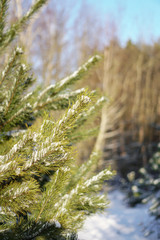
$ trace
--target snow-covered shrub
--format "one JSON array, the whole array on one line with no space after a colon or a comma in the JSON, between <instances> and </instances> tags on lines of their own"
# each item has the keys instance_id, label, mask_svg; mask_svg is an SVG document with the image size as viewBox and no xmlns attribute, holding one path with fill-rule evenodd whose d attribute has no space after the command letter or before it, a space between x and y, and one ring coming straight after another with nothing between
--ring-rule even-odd
<instances>
[{"instance_id":1,"label":"snow-covered shrub","mask_svg":"<svg viewBox=\"0 0 160 240\"><path fill-rule=\"evenodd\" d=\"M128 174L128 178L130 182L130 190L128 195L129 199L129 204L134 205L138 203L145 203L151 200L151 205L150 210L151 214L155 215L156 217L160 217L160 143L158 146L158 150L153 156L150 160L148 166L139 170L140 177L136 179L134 179L133 175L135 176L134 172L132 172Z\"/></svg>"}]
</instances>

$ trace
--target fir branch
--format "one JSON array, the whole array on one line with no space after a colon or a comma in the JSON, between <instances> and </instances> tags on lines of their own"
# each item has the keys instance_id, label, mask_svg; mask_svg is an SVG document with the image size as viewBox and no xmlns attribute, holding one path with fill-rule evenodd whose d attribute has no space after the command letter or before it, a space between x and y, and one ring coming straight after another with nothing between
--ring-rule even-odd
<instances>
[{"instance_id":1,"label":"fir branch","mask_svg":"<svg viewBox=\"0 0 160 240\"><path fill-rule=\"evenodd\" d=\"M13 66L17 65L16 64L17 59L23 52L21 48L17 47L14 51L11 57L10 57L8 62L4 70L1 72L0 85L1 86L5 79L6 79L10 72L11 71L13 70Z\"/></svg>"},{"instance_id":2,"label":"fir branch","mask_svg":"<svg viewBox=\"0 0 160 240\"><path fill-rule=\"evenodd\" d=\"M15 145L14 143L14 145L8 153L4 155L0 155L0 159L1 167L5 169L3 170L4 169L0 169L0 171L1 173L6 170L6 171L10 170L7 168L12 164L10 163L16 164L11 160L13 160L17 153L22 149L23 149L26 144L33 139L32 131L27 131ZM6 164L8 165L5 165Z\"/></svg>"},{"instance_id":3,"label":"fir branch","mask_svg":"<svg viewBox=\"0 0 160 240\"><path fill-rule=\"evenodd\" d=\"M97 112L102 109L103 105L106 101L108 101L109 100L105 97L102 97L98 99L94 104L95 105L91 104L93 105L86 111L82 111L76 121L73 130L72 128L72 132L70 136L71 141L75 142L77 140L75 139L80 140L81 137L83 140L83 136L85 139L85 131L84 133L83 131L84 135L82 133L82 136L78 136L77 130L82 126L91 120L91 116L93 119L94 115L97 115ZM93 94L94 97L95 92L93 91L90 93ZM95 133L95 131L94 129L93 133ZM90 135L92 132L92 131L91 130Z\"/></svg>"},{"instance_id":4,"label":"fir branch","mask_svg":"<svg viewBox=\"0 0 160 240\"><path fill-rule=\"evenodd\" d=\"M107 180L111 178L112 175L113 177L113 172L109 171L111 170L106 169L102 171L96 175L89 179L85 181L84 186L83 184L83 188L88 188L94 186L96 186L96 190L97 189L97 185L101 184L101 182L102 184L104 180Z\"/></svg>"},{"instance_id":5,"label":"fir branch","mask_svg":"<svg viewBox=\"0 0 160 240\"><path fill-rule=\"evenodd\" d=\"M3 38L2 35L3 37L3 32L5 27L6 19L6 15L8 8L8 0L1 0L0 3L0 44Z\"/></svg>"},{"instance_id":6,"label":"fir branch","mask_svg":"<svg viewBox=\"0 0 160 240\"><path fill-rule=\"evenodd\" d=\"M108 100L106 97L103 96L97 100L96 103L89 108L88 111L85 111L81 113L80 117L77 121L77 125L79 126L82 125L95 114L96 114L98 110L100 110L103 106L104 103L109 101Z\"/></svg>"},{"instance_id":7,"label":"fir branch","mask_svg":"<svg viewBox=\"0 0 160 240\"><path fill-rule=\"evenodd\" d=\"M59 181L58 177L59 173L59 168L55 173L51 182L50 187L49 186L44 194L43 199L41 204L41 208L37 217L36 222L38 221L42 213L46 207L47 204L53 196L53 188L54 190L56 183L57 185L57 178Z\"/></svg>"},{"instance_id":8,"label":"fir branch","mask_svg":"<svg viewBox=\"0 0 160 240\"><path fill-rule=\"evenodd\" d=\"M28 120L30 118L32 111L31 105L28 103L26 104L13 115L11 115L11 117L5 121L1 127L0 128L1 130L3 127L4 131L9 130L14 126L19 125L25 121L23 120Z\"/></svg>"},{"instance_id":9,"label":"fir branch","mask_svg":"<svg viewBox=\"0 0 160 240\"><path fill-rule=\"evenodd\" d=\"M51 163L47 161L47 156L51 156L52 153L56 154L56 150L57 151L63 161L68 158L67 157L66 149L65 152L62 146L64 145L62 144L66 144L65 138L62 137L66 135L66 134L73 126L76 120L79 116L81 111L89 104L91 100L88 96L81 96L79 100L77 100L75 104L68 110L57 124L51 122L51 121L47 122L45 121L41 127L41 131L43 134L43 132L47 127L48 126L49 128L52 127L52 134L49 135L44 142L41 138L42 142L40 146L41 149L33 152L32 157L28 160L26 162L24 166L23 170L27 170L29 168L35 163L41 161L45 158L46 159L44 163L45 164L50 165ZM55 138L61 139L61 141L59 142L55 142ZM57 164L57 160L53 162L52 163L52 168L54 164ZM36 137L40 138L39 134L36 135ZM65 142L63 143L63 138ZM35 141L35 136L34 139Z\"/></svg>"},{"instance_id":10,"label":"fir branch","mask_svg":"<svg viewBox=\"0 0 160 240\"><path fill-rule=\"evenodd\" d=\"M12 111L15 107L15 104L17 109L18 107L17 105L21 104L22 106L23 102L22 104L22 100L21 103L18 102L23 99L21 99L21 93L27 88L29 84L33 82L31 78L27 76L27 77L25 76L26 72L26 67L23 63L18 69L16 73L16 76L12 85L12 87L10 91L9 92L9 98L8 96L6 107L4 115L7 115L10 107ZM11 115L13 113L11 112L10 112Z\"/></svg>"},{"instance_id":11,"label":"fir branch","mask_svg":"<svg viewBox=\"0 0 160 240\"><path fill-rule=\"evenodd\" d=\"M5 49L15 38L21 30L34 14L48 1L46 0L37 0L31 7L28 12L27 12L25 16L24 16L18 21L9 28L6 33L3 34L3 36L1 44L1 51Z\"/></svg>"},{"instance_id":12,"label":"fir branch","mask_svg":"<svg viewBox=\"0 0 160 240\"><path fill-rule=\"evenodd\" d=\"M3 232L6 232L7 230L11 231L9 230L13 227L15 227L17 221L17 217L16 214L10 211L5 212L1 210L0 213L0 231L3 235ZM1 238L1 234L0 236Z\"/></svg>"},{"instance_id":13,"label":"fir branch","mask_svg":"<svg viewBox=\"0 0 160 240\"><path fill-rule=\"evenodd\" d=\"M88 161L84 162L80 167L75 167L73 168L73 172L71 176L69 181L65 187L64 194L68 193L69 192L74 188L75 188L77 184L80 184L90 177L92 177L97 166L98 161L101 155L96 152L92 152L92 153Z\"/></svg>"},{"instance_id":14,"label":"fir branch","mask_svg":"<svg viewBox=\"0 0 160 240\"><path fill-rule=\"evenodd\" d=\"M36 151L37 150L33 151L32 156L30 159L25 162L24 167L19 168L21 171L26 170L36 163L42 161L42 159L46 158L46 163L44 162L45 164L50 165L50 162L47 161L47 156L49 156L53 153L59 153L57 154L61 156L62 160L64 159L65 160L67 156L63 149L63 138L66 146L66 142L64 137L67 132L71 130L76 120L79 116L81 112L82 111L87 107L91 100L88 96L81 96L79 100L77 100L75 104L68 110L57 124L45 121L41 128L42 133L47 126L47 125L51 126L52 123L52 131L53 133L43 141L41 137L42 142L40 146L41 149ZM39 139L41 134L35 134L31 136L31 130L30 133L23 136L23 143L21 140L18 144L14 145L13 149L6 155L1 157L3 163L2 165L3 173L13 169L13 164L16 168L17 167L16 162L12 160L14 159L14 154L15 154L23 148L24 144L24 142L29 141L29 140L36 141L36 140L38 136ZM62 140L61 141L60 143L54 141L58 138ZM56 161L55 164L57 164Z\"/></svg>"},{"instance_id":15,"label":"fir branch","mask_svg":"<svg viewBox=\"0 0 160 240\"><path fill-rule=\"evenodd\" d=\"M40 209L37 217L36 219L36 223L40 219L44 221L47 221L47 219L51 222L56 222L57 220L56 221L54 217L55 215L55 210L53 207L58 200L59 202L59 198L61 194L61 192L64 187L65 182L67 181L71 173L70 172L70 168L68 167L61 167L53 174L55 175L51 176L49 183L48 183L44 186L46 190L47 191L43 192L42 200L40 204ZM57 193L55 196L55 192Z\"/></svg>"},{"instance_id":16,"label":"fir branch","mask_svg":"<svg viewBox=\"0 0 160 240\"><path fill-rule=\"evenodd\" d=\"M22 48L16 48L6 65L0 76L0 127L1 145L0 149L1 153L0 158L0 239L15 239L32 240L41 235L51 239L57 240L76 239L74 232L82 225L85 215L104 209L106 202L104 196L97 196L97 190L99 190L104 180L113 175L109 170L105 170L93 177L93 172L98 156L92 155L88 163L84 164L79 168L75 170L73 157L74 153L71 140L78 140L77 130L101 107L104 100L103 98L96 102L95 92L90 92L84 89L73 91L66 90L68 86L72 85L85 76L93 65L101 59L98 55L91 58L76 71L74 73L40 92L38 88L30 93L26 94L26 90L34 81L33 77L29 75L29 70L20 56L22 53ZM6 19L6 12L8 5L8 0L1 0L0 5L0 51L3 51L15 38L27 22L47 0L37 0L25 15L7 29L5 25ZM30 120L33 116L36 117L45 109L49 110L54 109L68 108L63 116L56 122L47 116L40 127L33 125L23 132L21 125ZM87 133L83 133L79 138L84 138ZM11 135L14 136L12 140L8 141ZM11 134L16 131L20 131L15 134ZM11 129L11 133L7 132Z\"/></svg>"},{"instance_id":17,"label":"fir branch","mask_svg":"<svg viewBox=\"0 0 160 240\"><path fill-rule=\"evenodd\" d=\"M77 81L83 78L88 72L91 67L99 61L100 61L101 57L97 55L95 55L95 56L91 58L84 64L80 67L79 68L79 69L69 76L65 78L53 85L51 85L41 92L38 98L38 102L37 103L36 103L38 106L38 103L39 102L42 101L49 96L54 96L62 91Z\"/></svg>"},{"instance_id":18,"label":"fir branch","mask_svg":"<svg viewBox=\"0 0 160 240\"><path fill-rule=\"evenodd\" d=\"M19 183L15 181L12 183L11 183L6 187L0 191L0 196L1 208L7 212L7 209L15 213L23 213L26 211L30 211L35 207L34 204L38 199L38 195L40 191L39 192L39 187L36 181L32 178L32 181L31 179L28 181L24 181L21 183Z\"/></svg>"},{"instance_id":19,"label":"fir branch","mask_svg":"<svg viewBox=\"0 0 160 240\"><path fill-rule=\"evenodd\" d=\"M65 152L62 146L62 142L58 143L50 143L50 145L49 146L38 151L34 151L32 155L31 159L30 159L25 163L23 169L22 167L22 172L23 170L25 171L29 169L31 167L35 166L35 164L38 164L43 161L43 164L48 167L48 166L52 166L52 170L54 167L54 165L59 165L61 161L61 165L63 162L64 161L68 159L68 155L67 152ZM55 156L54 162L51 157L54 152L54 158ZM57 162L60 161L59 163Z\"/></svg>"},{"instance_id":20,"label":"fir branch","mask_svg":"<svg viewBox=\"0 0 160 240\"><path fill-rule=\"evenodd\" d=\"M60 128L64 127L68 129L68 131L69 131L72 125L72 129L73 129L73 127L76 123L80 117L81 113L89 108L89 104L91 103L91 98L85 94L86 95L82 95L70 109L69 107L69 109L59 122L58 124ZM71 120L72 120L71 125L70 127L70 125L68 125Z\"/></svg>"},{"instance_id":21,"label":"fir branch","mask_svg":"<svg viewBox=\"0 0 160 240\"><path fill-rule=\"evenodd\" d=\"M32 112L32 108L30 104L29 103L34 96L35 91L26 98L22 97L23 92L36 80L31 76L29 76L29 69L25 64L20 62L21 60L22 59L18 56L23 52L20 48L16 48L12 56L9 60L9 62L2 73L1 84L5 83L1 90L4 97L2 100L1 116L0 127L1 131L6 131L10 130L11 127L23 123L24 119L26 120L30 119L30 115ZM7 94L3 93L4 89L6 90L8 88ZM12 80L12 84L10 87L10 80ZM10 78L12 74L12 79L10 79Z\"/></svg>"},{"instance_id":22,"label":"fir branch","mask_svg":"<svg viewBox=\"0 0 160 240\"><path fill-rule=\"evenodd\" d=\"M89 195L81 196L75 200L74 205L74 209L76 209L78 211L84 212L84 215L87 216L93 214L97 212L101 212L105 209L106 209L109 202L106 201L106 197L105 194L99 195L91 194Z\"/></svg>"},{"instance_id":23,"label":"fir branch","mask_svg":"<svg viewBox=\"0 0 160 240\"><path fill-rule=\"evenodd\" d=\"M104 180L107 180L113 176L113 173L107 169L105 169L98 174L90 178L83 182L76 184L76 187L74 188L68 193L63 196L59 202L60 203L55 204L56 209L58 209L56 215L56 219L59 219L59 217L62 221L62 217L66 215L68 211L70 204L72 205L72 201L73 199L78 197L79 199L79 194L81 194L81 196L85 196L89 194L89 193L93 193L93 189L94 191L98 191L100 188ZM101 207L99 204L99 209L104 208L103 203ZM83 215L83 210L82 213ZM94 210L94 207L93 208Z\"/></svg>"},{"instance_id":24,"label":"fir branch","mask_svg":"<svg viewBox=\"0 0 160 240\"><path fill-rule=\"evenodd\" d=\"M100 157L100 156L101 155L96 152L92 152L92 153L88 161L84 162L79 168L76 168L74 173L73 173L69 183L67 187L66 186L66 191L69 191L69 189L73 188L79 183L83 181L88 177L88 178L93 175L93 171L96 169L98 161Z\"/></svg>"},{"instance_id":25,"label":"fir branch","mask_svg":"<svg viewBox=\"0 0 160 240\"><path fill-rule=\"evenodd\" d=\"M66 93L62 94L58 94L54 97L48 97L44 102L37 104L36 102L33 106L33 110L34 112L39 114L41 110L41 109L54 110L59 110L68 108L70 100L71 101L75 101L78 96L84 94L86 90L83 88L80 89Z\"/></svg>"}]
</instances>

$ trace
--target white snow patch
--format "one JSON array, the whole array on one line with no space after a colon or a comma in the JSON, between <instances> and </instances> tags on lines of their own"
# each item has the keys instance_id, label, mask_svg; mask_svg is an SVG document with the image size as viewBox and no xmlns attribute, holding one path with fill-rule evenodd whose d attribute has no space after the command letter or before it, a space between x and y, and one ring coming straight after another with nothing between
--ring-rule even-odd
<instances>
[{"instance_id":1,"label":"white snow patch","mask_svg":"<svg viewBox=\"0 0 160 240\"><path fill-rule=\"evenodd\" d=\"M91 99L87 96L82 96L81 99L84 103L87 103L91 101Z\"/></svg>"},{"instance_id":2,"label":"white snow patch","mask_svg":"<svg viewBox=\"0 0 160 240\"><path fill-rule=\"evenodd\" d=\"M148 210L148 205L139 205L135 208L127 207L124 201L124 194L118 190L114 191L109 193L108 197L111 202L108 209L106 210L104 214L97 214L86 219L83 229L79 232L78 237L79 235L79 240L94 240L92 239L99 240L146 240L144 239L153 240L157 240L156 232L146 237L144 235L143 229L150 225L150 221L151 223L154 218L149 215Z\"/></svg>"}]
</instances>

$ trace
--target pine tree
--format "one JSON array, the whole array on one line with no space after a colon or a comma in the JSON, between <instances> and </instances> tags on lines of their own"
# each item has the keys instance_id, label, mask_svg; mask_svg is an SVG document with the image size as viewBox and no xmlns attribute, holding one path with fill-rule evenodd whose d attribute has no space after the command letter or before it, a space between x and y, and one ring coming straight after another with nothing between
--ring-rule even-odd
<instances>
[{"instance_id":1,"label":"pine tree","mask_svg":"<svg viewBox=\"0 0 160 240\"><path fill-rule=\"evenodd\" d=\"M96 92L84 89L72 90L68 90L69 86L75 83L86 75L91 67L101 58L98 55L91 58L74 73L58 82L42 90L38 87L30 92L28 90L35 80L30 71L29 67L26 63L23 51L20 47L15 47L8 60L2 68L0 78L0 239L24 240L31 239L52 239L54 240L77 239L76 231L81 227L86 216L105 209L107 205L106 196L98 193L101 188L103 181L110 178L113 174L110 170L106 169L95 175L95 167L98 160L98 154L93 152L89 160L79 167L76 166L74 144L78 141L83 139L87 136L95 133L96 129L92 129L82 132L82 128L91 118L103 104L105 100L104 96L98 99ZM46 1L44 0L37 0L24 17L10 27L6 26L6 18L9 1L5 0L0 0L0 51L2 59L4 54L9 51L9 46L15 39L18 33L30 18ZM48 113L51 110L60 110L65 108L66 110L62 117L56 122ZM43 121L41 125L37 126L34 121L38 116L43 116Z\"/></svg>"}]
</instances>

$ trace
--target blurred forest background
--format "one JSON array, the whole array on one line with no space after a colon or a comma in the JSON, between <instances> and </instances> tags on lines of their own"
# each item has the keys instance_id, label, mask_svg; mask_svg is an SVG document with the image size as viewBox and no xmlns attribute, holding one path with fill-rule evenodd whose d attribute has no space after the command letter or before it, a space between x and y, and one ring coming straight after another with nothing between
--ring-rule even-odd
<instances>
[{"instance_id":1,"label":"blurred forest background","mask_svg":"<svg viewBox=\"0 0 160 240\"><path fill-rule=\"evenodd\" d=\"M59 80L73 71L91 56L97 53L102 55L103 59L100 63L77 87L87 86L91 89L100 89L101 93L109 98L109 103L104 106L101 114L98 119L94 122L93 127L100 124L100 130L98 136L84 142L77 147L78 155L78 161L85 161L88 157L94 146L98 150L103 150L101 166L106 165L110 165L119 171L122 177L126 177L127 173L146 165L153 154L157 149L158 142L160 142L160 42L158 41L147 44L142 41L134 43L130 40L122 45L119 38L120 34L118 27L118 23L121 19L115 19L110 16L106 16L106 21L101 21L96 11L88 3L77 4L72 0L50 0L47 5L39 12L37 17L34 17L23 33L20 34L19 41L24 48L30 62L33 66L33 70L36 74L38 79L38 83L47 86ZM8 22L13 23L24 14L32 3L32 0L13 0L9 10Z\"/></svg>"}]
</instances>

